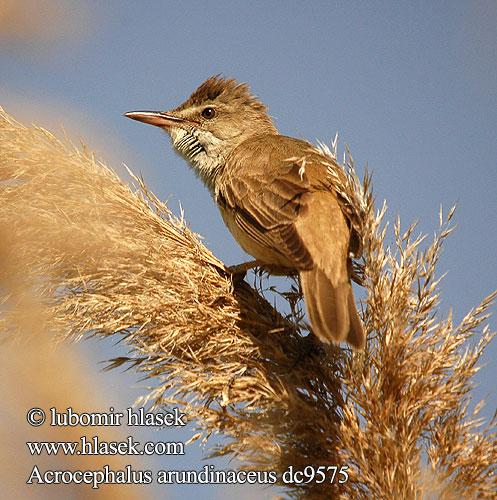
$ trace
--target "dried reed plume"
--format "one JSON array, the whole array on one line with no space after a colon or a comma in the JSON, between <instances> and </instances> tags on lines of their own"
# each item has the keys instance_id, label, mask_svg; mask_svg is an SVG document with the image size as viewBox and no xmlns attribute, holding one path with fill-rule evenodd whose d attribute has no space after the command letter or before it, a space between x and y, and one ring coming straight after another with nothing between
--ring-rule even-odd
<instances>
[{"instance_id":1,"label":"dried reed plume","mask_svg":"<svg viewBox=\"0 0 497 500\"><path fill-rule=\"evenodd\" d=\"M245 282L234 285L222 265L186 226L135 177L140 189L134 191L84 149L80 151L37 127L24 127L2 112L0 146L2 260L1 283L5 293L1 322L4 337L30 325L33 334L47 327L66 336L114 336L128 344L130 357L113 359L112 366L131 363L134 370L160 382L142 401L153 407L177 405L196 422L199 431L191 440L219 433L228 438L210 452L216 455L231 455L244 462L242 466L259 470L305 470L306 466L348 465L347 483L286 484L285 497L299 499L428 499L497 498L497 448L495 419L485 428L477 416L480 405L470 412L471 379L478 369L477 361L493 336L484 325L494 294L468 313L459 325L438 314L439 292L435 268L450 227L453 209L445 219L440 213L440 227L431 243L422 248L423 237L413 238L414 224L403 235L397 220L394 245L385 246L384 208L375 212L369 176L360 184L354 173L350 154L340 167L333 152L325 149L333 176L340 180L342 194L352 209L361 214L364 254L356 264L356 278L364 285L363 319L369 337L366 353L359 354L320 343L307 333L297 283L286 293L290 314L282 315ZM24 305L37 303L35 320L23 313Z\"/></svg>"}]
</instances>

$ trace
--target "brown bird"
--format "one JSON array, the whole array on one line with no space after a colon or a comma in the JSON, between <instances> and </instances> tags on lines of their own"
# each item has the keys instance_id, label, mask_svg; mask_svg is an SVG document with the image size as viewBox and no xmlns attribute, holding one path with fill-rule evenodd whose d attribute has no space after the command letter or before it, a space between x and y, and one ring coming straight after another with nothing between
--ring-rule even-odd
<instances>
[{"instance_id":1,"label":"brown bird","mask_svg":"<svg viewBox=\"0 0 497 500\"><path fill-rule=\"evenodd\" d=\"M365 335L356 307L350 280L351 256L360 252L360 239L350 210L346 206L334 179L329 173L330 158L322 154L308 142L280 135L267 112L267 108L250 93L248 85L214 75L201 85L183 104L171 111L137 111L125 113L126 117L163 128L171 136L173 148L185 158L210 191L218 205L225 223L242 248L257 259L256 263L298 271L310 320L314 332L322 341L347 342L355 349L362 349L365 344Z\"/></svg>"}]
</instances>

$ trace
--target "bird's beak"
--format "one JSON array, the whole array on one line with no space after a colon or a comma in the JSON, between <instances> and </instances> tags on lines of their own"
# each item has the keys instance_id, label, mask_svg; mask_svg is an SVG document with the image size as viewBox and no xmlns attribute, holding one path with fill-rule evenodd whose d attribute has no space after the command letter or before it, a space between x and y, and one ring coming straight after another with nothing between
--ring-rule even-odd
<instances>
[{"instance_id":1,"label":"bird's beak","mask_svg":"<svg viewBox=\"0 0 497 500\"><path fill-rule=\"evenodd\" d=\"M174 116L165 112L151 111L132 111L124 114L124 116L144 123L154 125L160 127L171 127L185 125L195 126L199 125L195 122Z\"/></svg>"}]
</instances>

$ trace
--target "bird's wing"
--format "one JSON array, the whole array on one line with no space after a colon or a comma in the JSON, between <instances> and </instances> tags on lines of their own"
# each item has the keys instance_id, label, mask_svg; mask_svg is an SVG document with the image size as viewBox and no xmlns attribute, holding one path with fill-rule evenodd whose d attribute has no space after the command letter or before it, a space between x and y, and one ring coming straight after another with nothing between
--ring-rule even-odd
<instances>
[{"instance_id":1,"label":"bird's wing","mask_svg":"<svg viewBox=\"0 0 497 500\"><path fill-rule=\"evenodd\" d=\"M312 258L295 229L294 222L298 216L307 210L308 186L298 176L298 165L290 165L281 175L262 176L252 171L244 175L233 176L223 187L218 194L218 202L221 206L230 211L236 225L245 233L259 244L280 254L287 260L293 263L295 268L305 268L312 267Z\"/></svg>"},{"instance_id":2,"label":"bird's wing","mask_svg":"<svg viewBox=\"0 0 497 500\"><path fill-rule=\"evenodd\" d=\"M221 207L230 212L237 227L256 242L269 249L277 251L293 264L295 268L303 269L312 267L313 261L306 244L295 224L298 218L305 217L312 203L314 194L319 191L330 196L330 204L337 205L336 194L330 189L329 182L323 183L326 177L313 174L317 168L313 160L314 166L302 164L298 155L307 150L307 143L282 136L269 136L265 139L260 137L251 144L245 144L231 155L218 185L217 200ZM328 230L324 227L315 227L316 233Z\"/></svg>"}]
</instances>

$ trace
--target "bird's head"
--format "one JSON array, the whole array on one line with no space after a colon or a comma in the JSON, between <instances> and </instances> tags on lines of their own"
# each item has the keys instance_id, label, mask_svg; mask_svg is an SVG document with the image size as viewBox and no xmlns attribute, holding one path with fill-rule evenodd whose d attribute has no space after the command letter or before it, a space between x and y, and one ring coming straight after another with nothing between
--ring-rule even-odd
<instances>
[{"instance_id":1,"label":"bird's head","mask_svg":"<svg viewBox=\"0 0 497 500\"><path fill-rule=\"evenodd\" d=\"M136 111L125 113L126 117L163 128L171 137L173 146L178 153L185 157L210 190L214 190L216 178L223 166L227 155L235 148L251 136L262 134L277 134L278 132L267 112L267 108L250 93L248 84L237 83L236 80L223 78L216 75L206 81L181 105L170 111Z\"/></svg>"}]
</instances>

